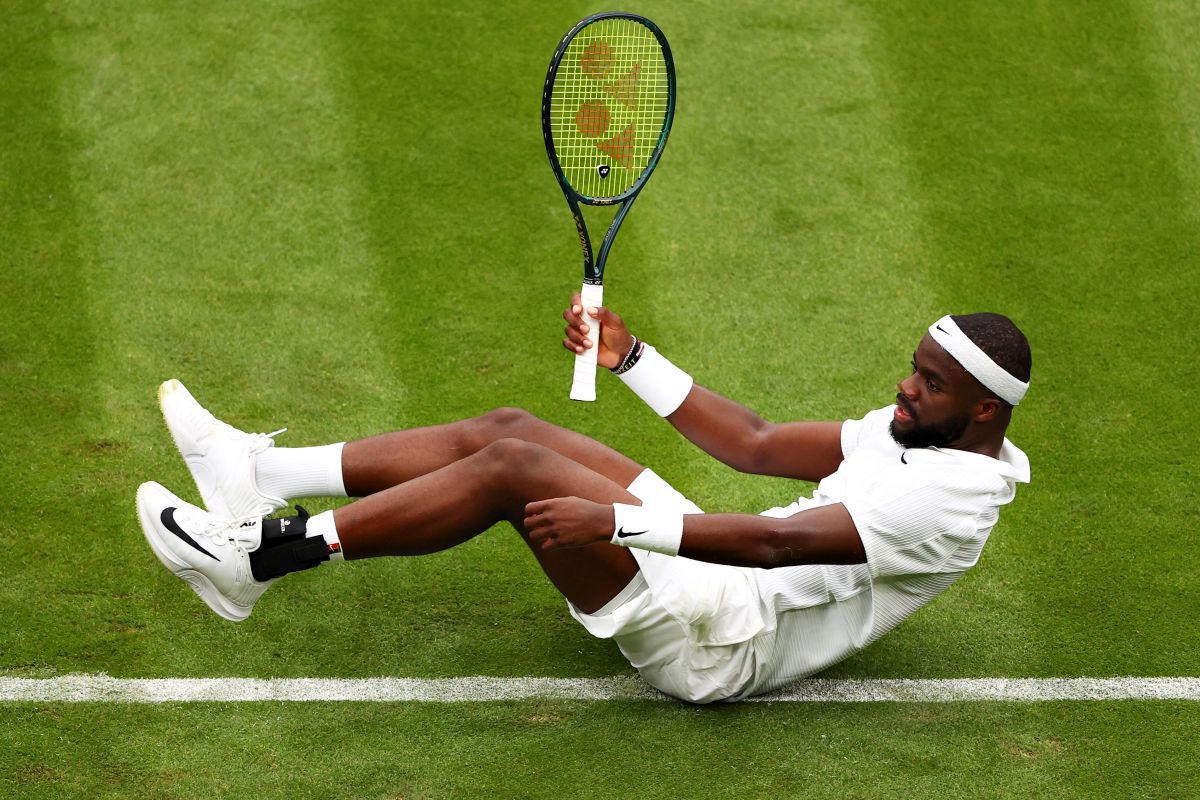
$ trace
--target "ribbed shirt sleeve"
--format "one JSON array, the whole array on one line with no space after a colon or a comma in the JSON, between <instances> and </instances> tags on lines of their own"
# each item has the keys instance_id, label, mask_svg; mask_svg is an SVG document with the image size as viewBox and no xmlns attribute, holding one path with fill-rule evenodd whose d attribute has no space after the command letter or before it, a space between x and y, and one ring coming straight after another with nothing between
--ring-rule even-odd
<instances>
[{"instance_id":1,"label":"ribbed shirt sleeve","mask_svg":"<svg viewBox=\"0 0 1200 800\"><path fill-rule=\"evenodd\" d=\"M986 532L981 532L976 519L981 509L978 494L963 487L949 486L921 473L926 471L916 467L862 496L845 499L844 503L854 522L862 540L872 578L963 571L975 563L986 540Z\"/></svg>"},{"instance_id":2,"label":"ribbed shirt sleeve","mask_svg":"<svg viewBox=\"0 0 1200 800\"><path fill-rule=\"evenodd\" d=\"M888 430L895 406L884 407L870 412L860 419L849 419L844 421L840 433L843 458L848 458L861 442Z\"/></svg>"}]
</instances>

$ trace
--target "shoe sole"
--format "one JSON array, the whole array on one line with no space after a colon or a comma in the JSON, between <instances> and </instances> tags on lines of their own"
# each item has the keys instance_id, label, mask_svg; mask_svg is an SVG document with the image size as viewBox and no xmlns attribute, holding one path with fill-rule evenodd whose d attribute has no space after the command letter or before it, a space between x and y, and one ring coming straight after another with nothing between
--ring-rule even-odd
<instances>
[{"instance_id":1,"label":"shoe sole","mask_svg":"<svg viewBox=\"0 0 1200 800\"><path fill-rule=\"evenodd\" d=\"M144 484L137 490L137 513L145 538L158 560L173 574L188 584L206 605L217 614L225 619L235 622L244 621L250 614L252 609L248 610L230 603L208 577L174 558L170 551L163 542L156 525L146 512L146 496L151 490L152 484Z\"/></svg>"}]
</instances>

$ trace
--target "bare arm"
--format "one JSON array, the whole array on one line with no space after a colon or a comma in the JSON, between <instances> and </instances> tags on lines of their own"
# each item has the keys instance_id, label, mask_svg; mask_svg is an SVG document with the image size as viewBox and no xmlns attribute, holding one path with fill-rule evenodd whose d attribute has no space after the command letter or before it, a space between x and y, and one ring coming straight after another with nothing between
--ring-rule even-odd
<instances>
[{"instance_id":1,"label":"bare arm","mask_svg":"<svg viewBox=\"0 0 1200 800\"><path fill-rule=\"evenodd\" d=\"M716 563L767 568L812 564L846 564L865 563L866 556L861 539L850 515L841 503L807 510L783 519L744 514L687 515L684 519L684 534L679 554L694 559Z\"/></svg>"},{"instance_id":2,"label":"bare arm","mask_svg":"<svg viewBox=\"0 0 1200 800\"><path fill-rule=\"evenodd\" d=\"M780 423L768 422L748 408L696 383L682 405L666 419L683 435L713 457L742 472L818 481L835 471L843 459L840 437L841 423L820 421Z\"/></svg>"},{"instance_id":3,"label":"bare arm","mask_svg":"<svg viewBox=\"0 0 1200 800\"><path fill-rule=\"evenodd\" d=\"M843 564L866 563L866 556L861 539L850 515L841 503L806 510L783 519L747 514L698 514L684 516L682 541L679 554L693 559L727 565L769 568L810 564ZM582 546L610 539L614 527L613 506L572 497L533 502L527 505L525 523L532 545L546 550Z\"/></svg>"},{"instance_id":4,"label":"bare arm","mask_svg":"<svg viewBox=\"0 0 1200 800\"><path fill-rule=\"evenodd\" d=\"M713 457L742 472L817 481L834 472L842 460L839 422L808 422L770 423L748 408L698 384L693 387L682 405L666 418L684 436ZM633 340L621 318L607 308L599 308L594 315L601 323L598 363L608 368L614 368L629 350ZM577 293L563 316L567 323L563 344L569 350L577 353L596 345L589 337L590 327L583 321Z\"/></svg>"}]
</instances>

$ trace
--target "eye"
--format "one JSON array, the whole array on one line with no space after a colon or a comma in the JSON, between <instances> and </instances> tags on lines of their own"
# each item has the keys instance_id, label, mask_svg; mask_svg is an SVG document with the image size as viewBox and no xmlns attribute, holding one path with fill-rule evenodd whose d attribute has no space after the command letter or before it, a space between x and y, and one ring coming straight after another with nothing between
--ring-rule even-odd
<instances>
[{"instance_id":1,"label":"eye","mask_svg":"<svg viewBox=\"0 0 1200 800\"><path fill-rule=\"evenodd\" d=\"M937 393L941 391L941 387L937 382L921 373L913 358L910 363L913 374L921 374L924 380L926 387L932 392Z\"/></svg>"}]
</instances>

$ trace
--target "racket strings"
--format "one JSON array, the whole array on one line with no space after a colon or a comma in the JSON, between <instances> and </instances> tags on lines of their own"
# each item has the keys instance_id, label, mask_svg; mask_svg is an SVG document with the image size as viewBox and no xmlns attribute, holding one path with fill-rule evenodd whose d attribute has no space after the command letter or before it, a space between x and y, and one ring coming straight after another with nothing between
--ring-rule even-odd
<instances>
[{"instance_id":1,"label":"racket strings","mask_svg":"<svg viewBox=\"0 0 1200 800\"><path fill-rule=\"evenodd\" d=\"M635 184L649 164L661 138L669 102L669 86L667 68L660 43L651 30L635 20L618 18L600 20L582 29L570 42L561 60L553 83L550 113L551 131L559 164L569 184L578 192L587 197L608 198L621 195Z\"/></svg>"}]
</instances>

